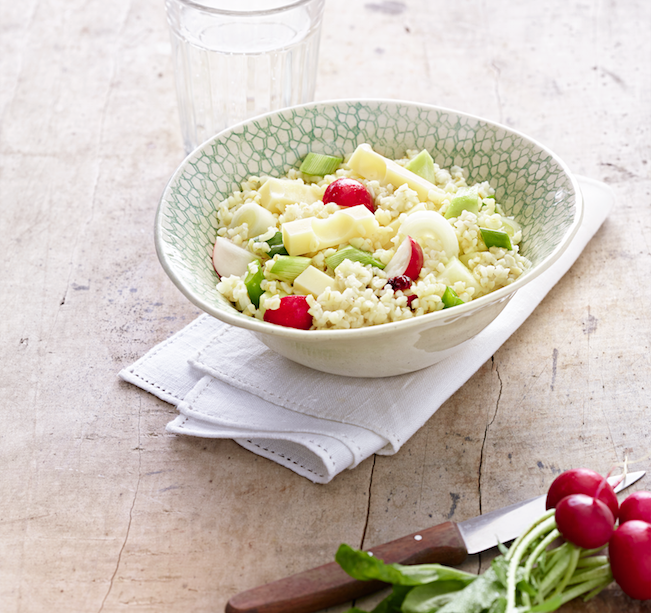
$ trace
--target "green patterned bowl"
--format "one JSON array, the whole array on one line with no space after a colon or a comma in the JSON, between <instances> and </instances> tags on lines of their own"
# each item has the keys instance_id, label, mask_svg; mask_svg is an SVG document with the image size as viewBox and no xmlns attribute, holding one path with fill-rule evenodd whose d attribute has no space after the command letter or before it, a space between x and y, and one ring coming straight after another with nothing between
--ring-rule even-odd
<instances>
[{"instance_id":1,"label":"green patterned bowl","mask_svg":"<svg viewBox=\"0 0 651 613\"><path fill-rule=\"evenodd\" d=\"M229 324L250 330L270 348L292 360L324 372L359 377L382 377L416 371L442 360L479 333L498 316L513 295L559 259L577 231L584 210L578 184L559 157L531 139L501 125L455 111L410 102L383 100L346 100L303 105L260 116L219 133L188 156L173 175L163 193L156 218L155 238L158 255L163 267L177 287L200 309ZM531 269L510 285L461 306L402 321L357 329L304 331L270 324L241 314L216 290L217 278L210 259L216 232L216 205L239 187L242 180L251 175L283 175L310 151L331 154L349 153L364 141L388 158L401 158L407 149L428 149L442 168L458 165L469 170L471 183L489 180L501 205L524 227L520 251L534 263Z\"/></svg>"}]
</instances>

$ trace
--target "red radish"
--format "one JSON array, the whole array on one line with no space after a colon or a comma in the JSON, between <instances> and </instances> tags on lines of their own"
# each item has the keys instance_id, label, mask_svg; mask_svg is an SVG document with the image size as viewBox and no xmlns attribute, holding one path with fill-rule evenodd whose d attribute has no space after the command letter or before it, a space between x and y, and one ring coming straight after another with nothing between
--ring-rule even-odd
<instances>
[{"instance_id":1,"label":"red radish","mask_svg":"<svg viewBox=\"0 0 651 613\"><path fill-rule=\"evenodd\" d=\"M400 245L391 259L385 268L384 271L389 279L405 275L413 280L417 279L423 266L424 260L423 251L419 243L409 236L407 236Z\"/></svg>"},{"instance_id":2,"label":"red radish","mask_svg":"<svg viewBox=\"0 0 651 613\"><path fill-rule=\"evenodd\" d=\"M629 495L620 505L619 518L620 525L631 520L640 520L651 524L651 492L645 491L639 491Z\"/></svg>"},{"instance_id":3,"label":"red radish","mask_svg":"<svg viewBox=\"0 0 651 613\"><path fill-rule=\"evenodd\" d=\"M609 553L611 570L616 581L624 592L632 598L640 600L651 600L651 524L640 520L631 520L619 526L612 536L609 543Z\"/></svg>"},{"instance_id":4,"label":"red radish","mask_svg":"<svg viewBox=\"0 0 651 613\"><path fill-rule=\"evenodd\" d=\"M214 245L212 259L214 269L220 277L228 277L232 275L241 276L245 274L248 270L248 264L258 258L250 252L243 248L236 245L228 239L223 237L217 237Z\"/></svg>"},{"instance_id":5,"label":"red radish","mask_svg":"<svg viewBox=\"0 0 651 613\"><path fill-rule=\"evenodd\" d=\"M326 188L323 199L323 203L326 204L333 202L342 207L351 207L360 205L364 205L373 213L375 209L373 198L368 190L363 184L356 180L348 178L340 178L333 182Z\"/></svg>"},{"instance_id":6,"label":"red radish","mask_svg":"<svg viewBox=\"0 0 651 613\"><path fill-rule=\"evenodd\" d=\"M560 474L552 483L548 491L545 508L550 509L556 507L560 500L571 494L584 494L591 497L596 496L609 507L616 520L618 516L619 504L614 490L604 477L592 470L583 468L569 470Z\"/></svg>"},{"instance_id":7,"label":"red radish","mask_svg":"<svg viewBox=\"0 0 651 613\"><path fill-rule=\"evenodd\" d=\"M601 548L607 544L614 530L615 518L607 505L599 499L583 494L572 494L564 498L556 505L555 516L558 530L565 539L578 546L587 549Z\"/></svg>"},{"instance_id":8,"label":"red radish","mask_svg":"<svg viewBox=\"0 0 651 613\"><path fill-rule=\"evenodd\" d=\"M291 295L280 298L280 305L278 309L267 309L264 314L264 320L270 323L287 327L291 327L306 330L310 328L313 322L313 318L309 313L309 307L306 297L302 295Z\"/></svg>"}]
</instances>

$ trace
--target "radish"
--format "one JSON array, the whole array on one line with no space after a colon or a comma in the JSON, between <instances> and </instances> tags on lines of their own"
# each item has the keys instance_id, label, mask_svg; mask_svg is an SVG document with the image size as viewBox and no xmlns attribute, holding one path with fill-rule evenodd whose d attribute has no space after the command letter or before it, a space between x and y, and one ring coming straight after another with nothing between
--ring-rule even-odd
<instances>
[{"instance_id":1,"label":"radish","mask_svg":"<svg viewBox=\"0 0 651 613\"><path fill-rule=\"evenodd\" d=\"M258 259L255 255L243 248L236 245L231 241L222 237L217 237L214 245L212 257L213 266L215 270L220 277L228 277L232 275L241 276L248 272L248 264L253 261Z\"/></svg>"},{"instance_id":2,"label":"radish","mask_svg":"<svg viewBox=\"0 0 651 613\"><path fill-rule=\"evenodd\" d=\"M375 209L373 198L367 188L360 182L356 180L348 178L340 178L329 184L324 193L323 199L323 203L326 204L333 202L342 207L349 207L363 205L373 213Z\"/></svg>"},{"instance_id":3,"label":"radish","mask_svg":"<svg viewBox=\"0 0 651 613\"><path fill-rule=\"evenodd\" d=\"M633 519L619 526L612 536L609 543L609 555L612 574L623 591L632 598L640 600L651 600L651 524L647 522Z\"/></svg>"},{"instance_id":4,"label":"radish","mask_svg":"<svg viewBox=\"0 0 651 613\"><path fill-rule=\"evenodd\" d=\"M302 295L291 295L280 298L280 307L276 309L267 309L264 314L264 321L278 325L306 330L310 328L313 321L312 317L309 313L309 307L306 297Z\"/></svg>"},{"instance_id":5,"label":"radish","mask_svg":"<svg viewBox=\"0 0 651 613\"><path fill-rule=\"evenodd\" d=\"M608 542L614 530L615 519L609 507L598 498L579 493L566 496L556 505L555 518L558 530L565 539L578 546L587 549L594 549L604 547Z\"/></svg>"},{"instance_id":6,"label":"radish","mask_svg":"<svg viewBox=\"0 0 651 613\"><path fill-rule=\"evenodd\" d=\"M552 483L548 491L546 502L546 509L554 508L565 497L572 494L583 494L598 498L608 506L616 520L618 516L619 504L614 490L604 477L594 471L584 468L578 468L561 473Z\"/></svg>"},{"instance_id":7,"label":"radish","mask_svg":"<svg viewBox=\"0 0 651 613\"><path fill-rule=\"evenodd\" d=\"M419 243L409 236L407 236L400 245L384 270L389 279L405 275L413 280L417 279L423 266L424 260L423 251Z\"/></svg>"},{"instance_id":8,"label":"radish","mask_svg":"<svg viewBox=\"0 0 651 613\"><path fill-rule=\"evenodd\" d=\"M629 495L620 505L619 518L620 524L633 520L640 520L651 524L651 492L645 491L639 491Z\"/></svg>"}]
</instances>

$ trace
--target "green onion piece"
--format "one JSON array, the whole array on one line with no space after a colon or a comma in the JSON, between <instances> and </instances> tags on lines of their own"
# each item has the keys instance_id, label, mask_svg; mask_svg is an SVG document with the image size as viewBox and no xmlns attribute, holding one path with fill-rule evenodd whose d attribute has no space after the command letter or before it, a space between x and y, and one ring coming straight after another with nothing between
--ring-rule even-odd
<instances>
[{"instance_id":1,"label":"green onion piece","mask_svg":"<svg viewBox=\"0 0 651 613\"><path fill-rule=\"evenodd\" d=\"M263 293L261 286L262 281L264 280L264 276L262 266L259 260L253 263L255 270L254 272L248 271L244 281L250 299L253 305L258 309L260 302L260 298Z\"/></svg>"},{"instance_id":2,"label":"green onion piece","mask_svg":"<svg viewBox=\"0 0 651 613\"><path fill-rule=\"evenodd\" d=\"M508 233L503 231L484 228L480 228L481 234L484 242L488 248L495 247L504 248L508 250L512 250L512 246Z\"/></svg>"},{"instance_id":3,"label":"green onion piece","mask_svg":"<svg viewBox=\"0 0 651 613\"><path fill-rule=\"evenodd\" d=\"M445 213L445 218L448 219L460 216L464 210L477 214L479 210L479 198L474 194L467 194L459 196L452 199Z\"/></svg>"},{"instance_id":4,"label":"green onion piece","mask_svg":"<svg viewBox=\"0 0 651 613\"><path fill-rule=\"evenodd\" d=\"M323 176L330 174L336 170L343 160L343 158L309 152L298 169L305 174Z\"/></svg>"},{"instance_id":5,"label":"green onion piece","mask_svg":"<svg viewBox=\"0 0 651 613\"><path fill-rule=\"evenodd\" d=\"M260 242L265 242L271 247L267 254L272 257L278 254L284 255L288 255L288 253L284 246L282 236L282 231L277 231L274 236L269 239L265 241L259 241L259 239L254 239L255 241Z\"/></svg>"},{"instance_id":6,"label":"green onion piece","mask_svg":"<svg viewBox=\"0 0 651 613\"><path fill-rule=\"evenodd\" d=\"M299 256L280 255L273 265L270 270L271 273L283 281L290 283L309 266L311 262L311 258Z\"/></svg>"},{"instance_id":7,"label":"green onion piece","mask_svg":"<svg viewBox=\"0 0 651 613\"><path fill-rule=\"evenodd\" d=\"M444 308L448 308L464 304L466 303L462 300L461 300L452 287L447 286L445 291L442 297L442 301L444 305Z\"/></svg>"},{"instance_id":8,"label":"green onion piece","mask_svg":"<svg viewBox=\"0 0 651 613\"><path fill-rule=\"evenodd\" d=\"M327 266L333 270L345 259L356 262L360 262L364 265L370 265L381 269L385 269L385 264L373 257L372 253L358 249L351 245L347 245L346 247L340 249L335 253L325 259Z\"/></svg>"},{"instance_id":9,"label":"green onion piece","mask_svg":"<svg viewBox=\"0 0 651 613\"><path fill-rule=\"evenodd\" d=\"M406 164L405 168L432 183L435 183L435 168L433 158L427 150L422 150L420 153Z\"/></svg>"}]
</instances>

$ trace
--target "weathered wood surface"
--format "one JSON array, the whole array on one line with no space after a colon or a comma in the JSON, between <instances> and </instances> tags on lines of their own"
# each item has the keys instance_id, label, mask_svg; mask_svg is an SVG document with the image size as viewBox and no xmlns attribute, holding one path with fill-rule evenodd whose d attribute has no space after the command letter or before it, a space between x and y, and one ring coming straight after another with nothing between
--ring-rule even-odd
<instances>
[{"instance_id":1,"label":"weathered wood surface","mask_svg":"<svg viewBox=\"0 0 651 613\"><path fill-rule=\"evenodd\" d=\"M625 459L647 456L651 448L650 366L651 232L651 4L644 0L551 0L544 2L406 0L402 2L327 0L316 98L375 97L410 99L454 108L499 121L537 138L559 154L574 172L608 182L616 193L619 205L577 262L523 326L394 457L375 457L320 487L227 441L208 441L168 436L163 430L175 409L118 380L116 372L199 315L166 278L154 254L152 231L157 199L182 156L163 1L0 0L0 383L3 426L0 435L0 609L5 612L222 611L228 598L239 591L330 560L340 541L369 547L450 518L461 520L543 491L559 471L581 464L604 472ZM588 604L570 605L565 610L590 612L651 611L612 589ZM465 566L476 571L483 562L474 556ZM651 476L639 486L651 490Z\"/></svg>"}]
</instances>

